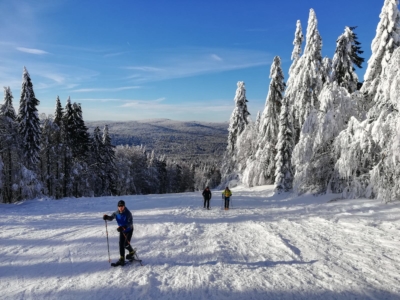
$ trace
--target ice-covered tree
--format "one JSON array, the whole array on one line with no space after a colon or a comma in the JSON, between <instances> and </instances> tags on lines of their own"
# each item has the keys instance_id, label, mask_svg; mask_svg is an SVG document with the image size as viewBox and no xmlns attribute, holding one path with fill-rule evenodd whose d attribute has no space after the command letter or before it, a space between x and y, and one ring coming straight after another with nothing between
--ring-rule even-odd
<instances>
[{"instance_id":1,"label":"ice-covered tree","mask_svg":"<svg viewBox=\"0 0 400 300\"><path fill-rule=\"evenodd\" d=\"M351 96L346 88L338 86L337 81L332 82L334 83L326 84L320 94L320 106L319 110L312 110L303 125L299 142L295 147L293 153L292 163L296 168L296 172L294 180L294 188L296 192L300 194L306 192L319 193L326 192L330 188L329 184L332 177L334 166L336 162L333 149L333 141L346 126L351 116L358 116L356 101Z\"/></svg>"},{"instance_id":2,"label":"ice-covered tree","mask_svg":"<svg viewBox=\"0 0 400 300\"><path fill-rule=\"evenodd\" d=\"M226 151L223 160L221 170L222 170L223 184L235 178L237 179L237 174L235 174L236 155L237 147L238 147L237 142L238 138L242 133L245 129L248 123L248 116L251 114L248 112L247 105L245 83L240 80L237 84L237 88L234 100L235 104L235 107L231 115L228 131L228 143Z\"/></svg>"},{"instance_id":3,"label":"ice-covered tree","mask_svg":"<svg viewBox=\"0 0 400 300\"><path fill-rule=\"evenodd\" d=\"M273 61L270 72L270 82L269 91L267 96L265 108L261 116L257 139L257 151L255 155L254 173L256 176L253 180L253 185L273 184L275 180L275 165L276 147L279 130L279 122L281 106L285 85L283 72L281 68L281 61L279 56L276 56Z\"/></svg>"},{"instance_id":4,"label":"ice-covered tree","mask_svg":"<svg viewBox=\"0 0 400 300\"><path fill-rule=\"evenodd\" d=\"M371 48L372 54L368 62L368 66L364 78L364 82L361 91L366 94L369 101L373 101L377 92L377 88L379 84L381 75L384 69L391 57L394 51L400 44L400 15L398 7L399 3L399 0L385 0L380 15L380 21L378 24L375 37L372 42Z\"/></svg>"},{"instance_id":5,"label":"ice-covered tree","mask_svg":"<svg viewBox=\"0 0 400 300\"><path fill-rule=\"evenodd\" d=\"M30 76L26 68L24 67L19 110L17 118L19 128L18 126L19 133L22 139L22 144L25 162L28 169L35 170L36 167L39 160L40 142L40 136L41 132L40 127L40 122L37 107L40 102L35 96Z\"/></svg>"},{"instance_id":6,"label":"ice-covered tree","mask_svg":"<svg viewBox=\"0 0 400 300\"><path fill-rule=\"evenodd\" d=\"M357 90L358 82L358 77L355 71L355 66L361 68L364 58L360 57L359 54L362 54L361 48L356 36L354 32L355 27L345 27L345 31L338 39L336 44L336 48L332 63L332 80L337 82L338 85L343 87L347 89L351 93Z\"/></svg>"},{"instance_id":7,"label":"ice-covered tree","mask_svg":"<svg viewBox=\"0 0 400 300\"><path fill-rule=\"evenodd\" d=\"M321 54L322 42L317 26L318 22L314 10L311 8L309 16L306 38L306 43L304 53L297 61L291 70L289 79L287 85L285 96L290 102L290 106L293 117L294 135L295 142L297 142L299 138L301 128L310 111L314 108L319 108L318 97L323 85L321 65L322 63L322 58Z\"/></svg>"},{"instance_id":8,"label":"ice-covered tree","mask_svg":"<svg viewBox=\"0 0 400 300\"><path fill-rule=\"evenodd\" d=\"M228 152L232 153L236 147L236 142L239 135L243 132L245 128L248 123L248 119L247 119L250 114L247 108L247 104L248 100L246 98L246 94L245 83L241 81L237 82L237 87L236 94L234 100L235 104L235 108L232 113L230 120L228 131L228 144L227 148Z\"/></svg>"},{"instance_id":9,"label":"ice-covered tree","mask_svg":"<svg viewBox=\"0 0 400 300\"><path fill-rule=\"evenodd\" d=\"M298 60L301 56L302 49L302 45L304 40L304 37L302 32L302 28L300 20L297 20L296 26L295 37L293 43L294 46L291 57L292 63L291 68L290 66L290 71L294 69L296 64Z\"/></svg>"},{"instance_id":10,"label":"ice-covered tree","mask_svg":"<svg viewBox=\"0 0 400 300\"><path fill-rule=\"evenodd\" d=\"M280 122L278 138L277 144L276 146L277 154L275 158L276 159L275 180L275 189L277 193L289 191L291 188L292 190L293 176L294 173L291 161L292 159L292 154L294 145L293 134L292 116L290 111L288 98L284 98L282 102L280 117L279 122Z\"/></svg>"},{"instance_id":11,"label":"ice-covered tree","mask_svg":"<svg viewBox=\"0 0 400 300\"><path fill-rule=\"evenodd\" d=\"M10 87L4 87L4 101L2 106L0 106L0 114L8 118L13 121L15 121L17 117L16 114L15 110L12 103L13 96L11 91Z\"/></svg>"}]
</instances>

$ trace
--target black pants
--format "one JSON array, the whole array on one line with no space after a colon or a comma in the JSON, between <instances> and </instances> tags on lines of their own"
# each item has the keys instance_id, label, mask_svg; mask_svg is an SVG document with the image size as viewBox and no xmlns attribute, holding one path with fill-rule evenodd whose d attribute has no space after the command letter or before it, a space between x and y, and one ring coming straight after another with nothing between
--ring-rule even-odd
<instances>
[{"instance_id":1,"label":"black pants","mask_svg":"<svg viewBox=\"0 0 400 300\"><path fill-rule=\"evenodd\" d=\"M225 197L225 208L229 208L230 197Z\"/></svg>"},{"instance_id":2,"label":"black pants","mask_svg":"<svg viewBox=\"0 0 400 300\"><path fill-rule=\"evenodd\" d=\"M130 252L134 250L130 244L130 241L132 237L133 231L131 231L127 233L120 232L119 243L119 247L120 255L121 257L125 257L125 249L126 249Z\"/></svg>"},{"instance_id":3,"label":"black pants","mask_svg":"<svg viewBox=\"0 0 400 300\"><path fill-rule=\"evenodd\" d=\"M207 208L205 207L209 208L210 204L210 199L204 198L204 208Z\"/></svg>"}]
</instances>

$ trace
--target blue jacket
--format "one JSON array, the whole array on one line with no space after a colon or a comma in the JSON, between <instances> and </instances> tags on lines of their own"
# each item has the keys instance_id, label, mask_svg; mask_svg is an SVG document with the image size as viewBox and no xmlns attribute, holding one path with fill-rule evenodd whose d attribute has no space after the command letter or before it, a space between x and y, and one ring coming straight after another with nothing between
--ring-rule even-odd
<instances>
[{"instance_id":1,"label":"blue jacket","mask_svg":"<svg viewBox=\"0 0 400 300\"><path fill-rule=\"evenodd\" d=\"M119 210L115 211L110 217L110 221L112 221L115 217L119 226L121 226L125 228L124 233L129 233L127 232L133 231L133 220L132 213L125 207L124 211L121 213L120 214Z\"/></svg>"}]
</instances>

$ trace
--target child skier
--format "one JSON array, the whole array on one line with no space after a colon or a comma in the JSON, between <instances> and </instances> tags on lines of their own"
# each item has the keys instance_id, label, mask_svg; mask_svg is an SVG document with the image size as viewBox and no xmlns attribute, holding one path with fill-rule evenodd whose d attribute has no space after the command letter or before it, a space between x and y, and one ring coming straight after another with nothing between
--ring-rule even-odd
<instances>
[{"instance_id":1,"label":"child skier","mask_svg":"<svg viewBox=\"0 0 400 300\"><path fill-rule=\"evenodd\" d=\"M204 208L208 207L207 208L209 211L210 207L210 199L211 201L212 194L208 186L207 186L205 190L203 191L202 195L204 199Z\"/></svg>"}]
</instances>

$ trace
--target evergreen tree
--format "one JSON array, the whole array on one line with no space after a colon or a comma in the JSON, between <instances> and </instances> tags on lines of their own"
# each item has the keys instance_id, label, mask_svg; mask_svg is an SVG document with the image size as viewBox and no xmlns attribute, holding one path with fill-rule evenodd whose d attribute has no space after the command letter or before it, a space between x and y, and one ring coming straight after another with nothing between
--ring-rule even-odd
<instances>
[{"instance_id":1,"label":"evergreen tree","mask_svg":"<svg viewBox=\"0 0 400 300\"><path fill-rule=\"evenodd\" d=\"M380 21L378 24L376 31L376 35L372 42L371 48L372 54L368 62L368 66L364 78L364 82L361 91L367 95L368 101L373 101L377 92L377 88L383 71L394 51L400 44L400 13L398 8L399 0L385 0L380 15Z\"/></svg>"},{"instance_id":2,"label":"evergreen tree","mask_svg":"<svg viewBox=\"0 0 400 300\"><path fill-rule=\"evenodd\" d=\"M25 161L27 166L30 170L34 170L39 162L40 140L40 123L37 108L40 102L35 96L30 76L26 68L24 67L19 110L17 118L19 126L19 133L22 138L22 144Z\"/></svg>"},{"instance_id":3,"label":"evergreen tree","mask_svg":"<svg viewBox=\"0 0 400 300\"><path fill-rule=\"evenodd\" d=\"M279 124L279 128L278 141L276 146L277 154L275 158L276 160L275 183L275 190L279 193L283 191L288 191L292 188L293 178L293 169L291 161L294 144L293 137L293 130L291 113L289 107L289 102L287 98L284 98L282 102Z\"/></svg>"},{"instance_id":4,"label":"evergreen tree","mask_svg":"<svg viewBox=\"0 0 400 300\"><path fill-rule=\"evenodd\" d=\"M250 114L248 111L247 106L246 91L244 82L239 81L237 84L237 88L235 98L234 100L235 104L235 108L231 115L230 122L228 130L228 144L227 148L228 152L233 153L235 149L238 136L243 132L245 128L248 123L248 117Z\"/></svg>"},{"instance_id":5,"label":"evergreen tree","mask_svg":"<svg viewBox=\"0 0 400 300\"><path fill-rule=\"evenodd\" d=\"M297 20L296 26L295 37L293 43L294 46L291 57L292 63L289 73L294 69L296 65L298 60L301 56L302 49L302 45L304 40L304 37L302 32L302 28L300 20Z\"/></svg>"},{"instance_id":6,"label":"evergreen tree","mask_svg":"<svg viewBox=\"0 0 400 300\"><path fill-rule=\"evenodd\" d=\"M332 80L337 82L338 86L342 86L352 93L357 90L358 81L358 77L355 71L354 65L360 68L364 59L358 55L364 53L361 50L360 44L357 40L357 37L353 31L356 27L345 27L345 32L338 38L332 64Z\"/></svg>"},{"instance_id":7,"label":"evergreen tree","mask_svg":"<svg viewBox=\"0 0 400 300\"><path fill-rule=\"evenodd\" d=\"M324 86L319 99L321 104L319 110L315 110L311 111L303 126L299 142L295 147L293 153L292 164L296 166L296 172L294 180L294 185L296 192L300 194L305 192L322 193L331 190L330 184L336 159L333 150L333 141L346 126L351 116L358 116L357 108L355 99L351 97L346 88L338 86L337 81Z\"/></svg>"},{"instance_id":8,"label":"evergreen tree","mask_svg":"<svg viewBox=\"0 0 400 300\"><path fill-rule=\"evenodd\" d=\"M256 165L255 174L259 174L254 185L272 184L275 180L275 165L276 147L279 130L279 120L282 100L285 87L283 72L281 68L281 62L280 57L276 56L271 67L270 74L271 80L265 108L261 117L257 140Z\"/></svg>"},{"instance_id":9,"label":"evergreen tree","mask_svg":"<svg viewBox=\"0 0 400 300\"><path fill-rule=\"evenodd\" d=\"M238 138L242 133L245 129L249 121L248 120L249 113L247 107L246 91L244 82L240 81L237 84L236 94L234 99L235 107L231 115L228 131L228 143L226 151L224 155L223 161L221 169L222 171L223 181L227 182L236 177L236 175L234 172L236 161L235 153L237 152L237 142Z\"/></svg>"},{"instance_id":10,"label":"evergreen tree","mask_svg":"<svg viewBox=\"0 0 400 300\"><path fill-rule=\"evenodd\" d=\"M56 103L56 105L54 117L54 125L55 123L58 127L62 127L61 126L63 119L64 111L62 107L61 102L59 98L59 96L57 96Z\"/></svg>"},{"instance_id":11,"label":"evergreen tree","mask_svg":"<svg viewBox=\"0 0 400 300\"><path fill-rule=\"evenodd\" d=\"M99 127L96 127L94 130L92 140L91 138L90 155L90 174L92 186L92 190L94 191L94 196L99 196L103 195L104 188L105 186L106 176L104 168L105 162L105 156L104 158L105 149Z\"/></svg>"},{"instance_id":12,"label":"evergreen tree","mask_svg":"<svg viewBox=\"0 0 400 300\"><path fill-rule=\"evenodd\" d=\"M109 134L108 125L104 125L102 141L104 151L103 155L104 159L104 168L105 176L104 193L102 194L109 195L116 193L115 188L116 175L115 162L115 154L114 147L111 143L111 138Z\"/></svg>"},{"instance_id":13,"label":"evergreen tree","mask_svg":"<svg viewBox=\"0 0 400 300\"><path fill-rule=\"evenodd\" d=\"M2 106L0 106L0 133L1 137L0 142L0 182L1 180L0 189L0 196L3 203L11 203L19 200L18 192L12 187L18 184L20 179L18 171L20 167L22 154L20 150L20 141L18 133L18 126L16 122L16 115L12 101L13 97L9 87L4 87L4 102Z\"/></svg>"},{"instance_id":14,"label":"evergreen tree","mask_svg":"<svg viewBox=\"0 0 400 300\"><path fill-rule=\"evenodd\" d=\"M293 116L294 136L295 143L297 143L299 138L301 128L310 111L315 107L318 108L319 104L317 99L322 88L322 57L321 55L322 41L317 28L317 20L316 15L313 9L311 9L309 17L306 38L306 44L304 54L299 58L290 75L285 96L289 99L291 111Z\"/></svg>"}]
</instances>

